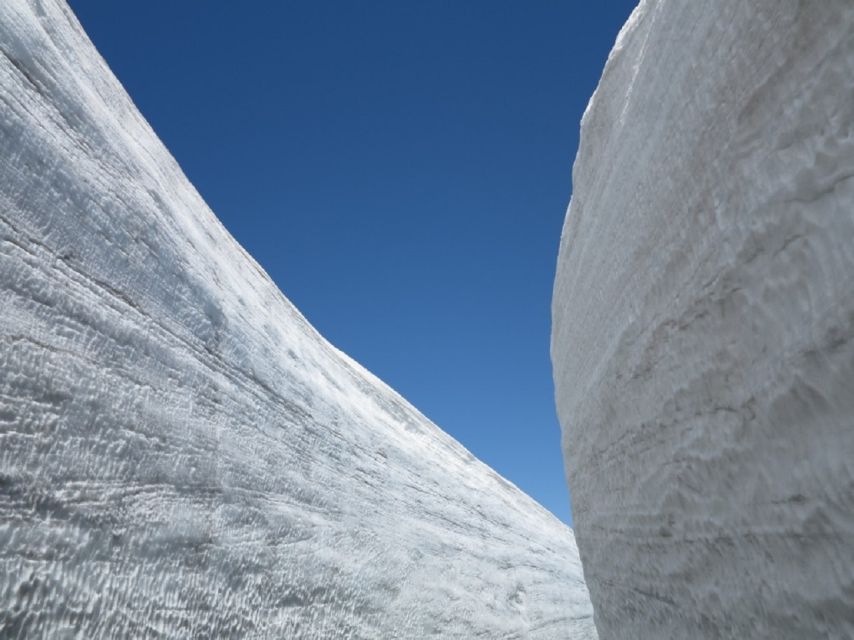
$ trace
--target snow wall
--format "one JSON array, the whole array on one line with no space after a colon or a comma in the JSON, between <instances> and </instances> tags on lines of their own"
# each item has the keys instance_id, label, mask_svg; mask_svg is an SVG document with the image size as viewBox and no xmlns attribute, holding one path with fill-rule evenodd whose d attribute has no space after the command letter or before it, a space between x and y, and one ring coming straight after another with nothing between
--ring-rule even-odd
<instances>
[{"instance_id":1,"label":"snow wall","mask_svg":"<svg viewBox=\"0 0 854 640\"><path fill-rule=\"evenodd\" d=\"M0 638L284 638L340 639L497 638L594 638L592 612L571 530L475 458L380 381L322 339L216 220L100 58L68 7L57 0L3 0L0 4L0 552Z\"/></svg>"},{"instance_id":2,"label":"snow wall","mask_svg":"<svg viewBox=\"0 0 854 640\"><path fill-rule=\"evenodd\" d=\"M848 0L794 1L770 0L642 1L620 34L581 124L581 142L573 172L573 195L562 236L553 303L552 359L577 538L600 636L605 639L768 638L854 638L854 186L854 4Z\"/></svg>"}]
</instances>

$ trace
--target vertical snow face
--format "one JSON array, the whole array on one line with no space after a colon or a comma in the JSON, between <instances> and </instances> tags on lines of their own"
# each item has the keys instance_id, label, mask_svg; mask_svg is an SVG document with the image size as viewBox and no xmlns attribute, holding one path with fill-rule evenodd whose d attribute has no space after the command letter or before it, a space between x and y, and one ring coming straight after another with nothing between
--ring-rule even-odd
<instances>
[{"instance_id":1,"label":"vertical snow face","mask_svg":"<svg viewBox=\"0 0 854 640\"><path fill-rule=\"evenodd\" d=\"M219 224L94 50L67 6L57 0L3 0L0 4L0 553L0 637L125 637L390 638L594 638L592 614L571 530L468 453L381 382L321 338Z\"/></svg>"},{"instance_id":2,"label":"vertical snow face","mask_svg":"<svg viewBox=\"0 0 854 640\"><path fill-rule=\"evenodd\" d=\"M562 237L553 304L552 357L577 536L600 635L608 639L763 638L854 638L854 29L854 4L847 0L804 2L772 0L703 2L662 0L643 2L622 31L582 122L581 143L573 173L574 191Z\"/></svg>"}]
</instances>

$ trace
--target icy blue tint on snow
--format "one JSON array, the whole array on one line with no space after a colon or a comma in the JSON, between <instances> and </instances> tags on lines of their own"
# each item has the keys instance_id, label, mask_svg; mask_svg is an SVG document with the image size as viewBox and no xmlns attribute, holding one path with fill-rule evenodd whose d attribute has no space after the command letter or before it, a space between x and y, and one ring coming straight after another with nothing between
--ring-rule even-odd
<instances>
[{"instance_id":1,"label":"icy blue tint on snow","mask_svg":"<svg viewBox=\"0 0 854 640\"><path fill-rule=\"evenodd\" d=\"M548 351L550 322L549 308L558 242L567 202L579 120L615 37L635 2L521 2L254 2L70 0L72 6L94 42L178 162L226 226L324 336L380 376L482 459L567 522L571 518L562 467Z\"/></svg>"}]
</instances>

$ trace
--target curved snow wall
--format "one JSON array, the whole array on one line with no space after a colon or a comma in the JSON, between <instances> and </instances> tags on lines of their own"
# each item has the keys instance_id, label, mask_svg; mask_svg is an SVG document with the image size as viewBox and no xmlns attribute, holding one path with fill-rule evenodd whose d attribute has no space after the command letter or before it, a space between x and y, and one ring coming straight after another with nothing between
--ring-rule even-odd
<instances>
[{"instance_id":1,"label":"curved snow wall","mask_svg":"<svg viewBox=\"0 0 854 640\"><path fill-rule=\"evenodd\" d=\"M54 0L1 0L0 5L0 638L366 638L593 638L595 631L572 532L438 429L392 390L321 338L215 219L103 63L66 5Z\"/></svg>"},{"instance_id":2,"label":"curved snow wall","mask_svg":"<svg viewBox=\"0 0 854 640\"><path fill-rule=\"evenodd\" d=\"M573 195L562 237L553 304L552 356L576 532L600 636L610 639L761 638L854 638L854 182L854 5L850 1L784 2L778 0L695 2L663 0L642 2L620 34L582 121L581 142L573 172Z\"/></svg>"}]
</instances>

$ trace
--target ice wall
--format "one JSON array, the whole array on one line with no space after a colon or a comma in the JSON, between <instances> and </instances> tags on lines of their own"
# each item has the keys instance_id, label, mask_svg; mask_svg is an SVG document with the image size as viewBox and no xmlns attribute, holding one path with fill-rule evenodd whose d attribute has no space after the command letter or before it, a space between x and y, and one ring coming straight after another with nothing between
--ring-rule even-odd
<instances>
[{"instance_id":1,"label":"ice wall","mask_svg":"<svg viewBox=\"0 0 854 640\"><path fill-rule=\"evenodd\" d=\"M854 4L849 0L643 1L621 33L582 121L581 143L573 171L573 195L562 237L553 305L552 357L577 536L600 636L609 639L764 638L854 638L854 182Z\"/></svg>"},{"instance_id":2,"label":"ice wall","mask_svg":"<svg viewBox=\"0 0 854 640\"><path fill-rule=\"evenodd\" d=\"M290 639L593 638L592 613L571 531L448 437L384 384L322 339L216 220L95 51L67 6L56 0L0 1L0 638L285 638Z\"/></svg>"}]
</instances>

